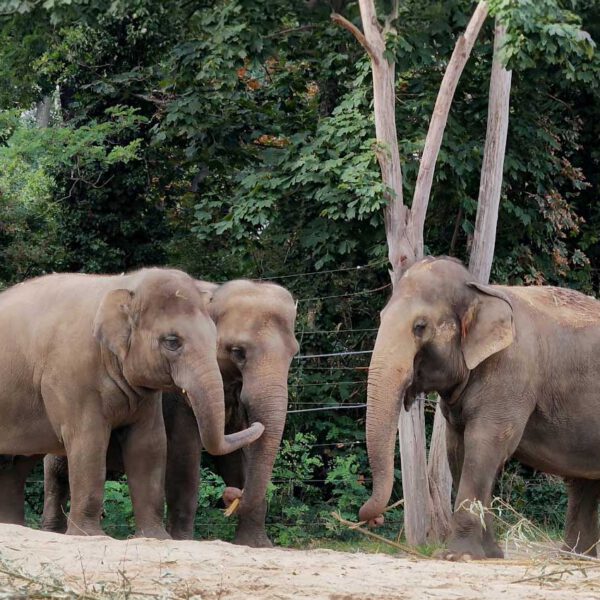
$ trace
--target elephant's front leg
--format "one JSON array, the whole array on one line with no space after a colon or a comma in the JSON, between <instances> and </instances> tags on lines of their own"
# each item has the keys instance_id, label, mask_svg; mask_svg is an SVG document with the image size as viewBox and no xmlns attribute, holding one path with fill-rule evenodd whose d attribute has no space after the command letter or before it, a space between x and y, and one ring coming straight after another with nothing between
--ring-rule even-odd
<instances>
[{"instance_id":1,"label":"elephant's front leg","mask_svg":"<svg viewBox=\"0 0 600 600\"><path fill-rule=\"evenodd\" d=\"M447 454L450 470L452 475L454 494L458 495L458 488L461 478L463 467L465 449L464 440L464 434L447 422L446 433ZM489 512L485 514L485 527L482 534L482 547L487 558L503 558L504 554L496 541L494 533L494 524L492 516Z\"/></svg>"},{"instance_id":2,"label":"elephant's front leg","mask_svg":"<svg viewBox=\"0 0 600 600\"><path fill-rule=\"evenodd\" d=\"M193 539L194 523L197 509L200 480L201 450L201 441L195 416L192 410L181 399L171 399L163 398L163 402L171 401L171 405L164 410L167 439L167 465L165 486L167 507L167 532L175 539Z\"/></svg>"},{"instance_id":3,"label":"elephant's front leg","mask_svg":"<svg viewBox=\"0 0 600 600\"><path fill-rule=\"evenodd\" d=\"M464 560L502 557L503 554L494 537L493 518L487 510L490 506L493 486L497 473L506 460L514 451L520 437L512 426L506 423L499 427L487 427L477 423L471 423L465 430L463 438L463 458L458 489L456 496L451 533L447 542L448 550L442 553L442 557L451 560ZM457 450L460 457L461 451L459 442ZM481 510L485 511L482 524ZM450 465L454 462L450 454ZM457 472L455 466L452 472Z\"/></svg>"},{"instance_id":4,"label":"elephant's front leg","mask_svg":"<svg viewBox=\"0 0 600 600\"><path fill-rule=\"evenodd\" d=\"M266 534L265 523L267 508L266 498L262 498L259 502L245 507L241 504L237 514L237 524L235 537L233 543L254 547L272 547L272 543ZM243 449L227 455L215 458L217 470L228 487L225 492L224 500L226 503L238 497L237 490L243 490L246 483L246 474L248 467L248 449Z\"/></svg>"},{"instance_id":5,"label":"elephant's front leg","mask_svg":"<svg viewBox=\"0 0 600 600\"><path fill-rule=\"evenodd\" d=\"M16 456L8 457L0 466L0 488L1 492L0 511L0 522L21 525L25 525L25 514L24 510L25 500L24 490L27 477L37 462L40 460L41 456Z\"/></svg>"},{"instance_id":6,"label":"elephant's front leg","mask_svg":"<svg viewBox=\"0 0 600 600\"><path fill-rule=\"evenodd\" d=\"M566 481L568 496L568 504L566 520L564 549L568 551L586 554L593 556L597 555L597 547L600 537L598 522L598 501L600 494L600 481L596 480L573 479Z\"/></svg>"},{"instance_id":7,"label":"elephant's front leg","mask_svg":"<svg viewBox=\"0 0 600 600\"><path fill-rule=\"evenodd\" d=\"M164 515L165 475L167 452L167 442L160 400L146 400L146 406L142 409L144 412L138 421L119 432L118 440L121 446L124 468L127 476L136 523L136 536L163 539L171 539L163 524Z\"/></svg>"},{"instance_id":8,"label":"elephant's front leg","mask_svg":"<svg viewBox=\"0 0 600 600\"><path fill-rule=\"evenodd\" d=\"M100 413L78 415L77 422L78 426L63 427L62 435L66 448L69 467L69 477L71 501L71 507L68 518L67 535L105 535L100 524L103 505L104 486L106 475L106 454L111 432L109 424L104 420Z\"/></svg>"},{"instance_id":9,"label":"elephant's front leg","mask_svg":"<svg viewBox=\"0 0 600 600\"><path fill-rule=\"evenodd\" d=\"M44 505L42 519L42 529L46 531L50 531L58 533L65 533L67 529L67 504L69 497L69 487L68 462L66 456L57 456L48 454L44 459Z\"/></svg>"}]
</instances>

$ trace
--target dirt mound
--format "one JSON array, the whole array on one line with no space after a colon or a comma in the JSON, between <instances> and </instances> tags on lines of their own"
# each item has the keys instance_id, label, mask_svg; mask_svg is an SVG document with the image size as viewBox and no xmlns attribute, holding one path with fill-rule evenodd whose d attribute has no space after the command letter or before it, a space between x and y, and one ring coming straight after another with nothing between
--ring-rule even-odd
<instances>
[{"instance_id":1,"label":"dirt mound","mask_svg":"<svg viewBox=\"0 0 600 600\"><path fill-rule=\"evenodd\" d=\"M339 600L378 599L530 599L599 598L600 581L579 571L574 563L562 563L558 568L573 571L558 578L516 582L556 568L524 561L494 561L454 564L441 561L394 557L381 554L348 553L325 550L250 549L221 542L162 541L143 539L120 541L105 537L69 537L8 525L0 525L0 598L97 598L232 599L296 599L301 598Z\"/></svg>"}]
</instances>

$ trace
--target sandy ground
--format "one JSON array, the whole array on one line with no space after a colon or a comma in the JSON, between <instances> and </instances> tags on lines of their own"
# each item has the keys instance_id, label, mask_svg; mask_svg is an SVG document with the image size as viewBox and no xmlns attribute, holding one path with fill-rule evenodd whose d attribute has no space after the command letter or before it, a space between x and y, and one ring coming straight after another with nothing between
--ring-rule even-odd
<instances>
[{"instance_id":1,"label":"sandy ground","mask_svg":"<svg viewBox=\"0 0 600 600\"><path fill-rule=\"evenodd\" d=\"M574 562L556 563L516 560L457 563L374 554L350 553L325 550L250 549L221 542L182 542L139 539L120 541L105 537L69 537L8 525L0 525L0 598L113 598L216 599L295 599L302 598L335 600L442 599L533 599L600 598L600 569L583 573ZM565 569L574 570L560 578L545 576L544 580L518 581L552 571Z\"/></svg>"}]
</instances>

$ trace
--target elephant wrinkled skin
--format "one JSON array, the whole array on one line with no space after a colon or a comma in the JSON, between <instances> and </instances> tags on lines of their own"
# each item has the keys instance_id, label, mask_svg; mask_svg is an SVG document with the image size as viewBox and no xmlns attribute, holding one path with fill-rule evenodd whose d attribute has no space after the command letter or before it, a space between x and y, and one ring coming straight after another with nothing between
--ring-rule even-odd
<instances>
[{"instance_id":1,"label":"elephant wrinkled skin","mask_svg":"<svg viewBox=\"0 0 600 600\"><path fill-rule=\"evenodd\" d=\"M472 282L470 274L456 259L427 258L407 269L384 310L369 370L366 434L369 459L373 474L373 495L360 509L360 520L378 521L392 490L396 426L402 402L408 407L419 393L437 391L441 397L441 407L447 422L447 449L456 492L452 529L443 557L452 560L503 556L494 536L491 516L488 512L484 528L478 515L468 510L472 500L489 507L495 476L511 455L534 468L566 478L569 498L565 534L567 548L595 555L599 536L597 510L600 482L600 302L573 290L546 286L530 287L483 285Z\"/></svg>"},{"instance_id":2,"label":"elephant wrinkled skin","mask_svg":"<svg viewBox=\"0 0 600 600\"><path fill-rule=\"evenodd\" d=\"M197 287L211 299L207 309L217 328L217 358L224 384L226 408L226 432L235 433L252 421L260 421L266 429L260 440L248 447L217 459L217 468L228 486L224 495L226 505L235 497L240 497L235 543L258 547L271 546L265 530L266 492L285 423L288 402L287 379L291 359L298 349L294 334L295 304L289 292L275 284L235 280L219 286L208 282L197 281ZM167 437L168 458L166 475L167 531L176 539L192 539L198 499L200 457L202 444L192 411L182 396L170 393L163 398L163 411ZM64 458L47 456L45 462L45 499L43 528L62 532L66 524L64 516L67 497L67 469ZM118 450L112 448L109 457L110 469L119 470Z\"/></svg>"},{"instance_id":3,"label":"elephant wrinkled skin","mask_svg":"<svg viewBox=\"0 0 600 600\"><path fill-rule=\"evenodd\" d=\"M169 537L163 526L165 464L167 452L160 391L185 388L199 425L203 445L216 455L234 451L260 437L263 427L258 423L232 436L225 436L225 410L223 386L216 358L216 329L207 312L207 301L192 278L179 270L145 269L121 276L97 276L78 274L57 274L37 278L15 286L0 294L0 383L0 453L15 455L0 471L0 482L14 484L9 494L15 505L2 506L0 519L22 522L22 497L25 478L37 455L49 453L68 456L72 499L67 534L103 534L100 524L106 467L106 455L111 433L120 445L124 469L127 473L138 534L162 538Z\"/></svg>"}]
</instances>

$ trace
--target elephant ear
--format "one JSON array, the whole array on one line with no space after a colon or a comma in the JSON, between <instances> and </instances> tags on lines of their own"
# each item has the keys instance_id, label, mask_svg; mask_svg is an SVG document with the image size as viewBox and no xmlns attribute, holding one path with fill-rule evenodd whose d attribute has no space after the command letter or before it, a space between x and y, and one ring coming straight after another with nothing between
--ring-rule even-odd
<instances>
[{"instance_id":1,"label":"elephant ear","mask_svg":"<svg viewBox=\"0 0 600 600\"><path fill-rule=\"evenodd\" d=\"M217 284L211 282L200 280L195 280L196 287L201 294L203 299L204 305L207 309L212 300L215 292L220 286Z\"/></svg>"},{"instance_id":2,"label":"elephant ear","mask_svg":"<svg viewBox=\"0 0 600 600\"><path fill-rule=\"evenodd\" d=\"M132 324L132 305L133 292L126 289L116 289L107 293L102 300L98 309L94 322L94 337L116 355L123 362L128 350Z\"/></svg>"},{"instance_id":3,"label":"elephant ear","mask_svg":"<svg viewBox=\"0 0 600 600\"><path fill-rule=\"evenodd\" d=\"M463 356L468 369L472 370L487 358L509 346L514 341L513 312L510 300L504 293L492 287L473 282L466 283L478 292L474 300L468 307L461 319L461 340Z\"/></svg>"}]
</instances>

